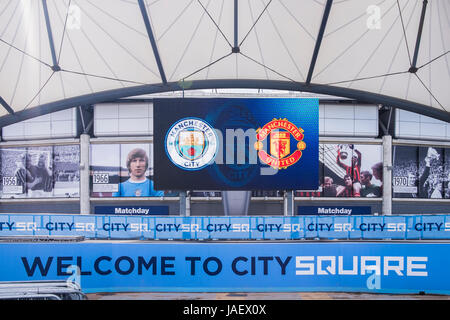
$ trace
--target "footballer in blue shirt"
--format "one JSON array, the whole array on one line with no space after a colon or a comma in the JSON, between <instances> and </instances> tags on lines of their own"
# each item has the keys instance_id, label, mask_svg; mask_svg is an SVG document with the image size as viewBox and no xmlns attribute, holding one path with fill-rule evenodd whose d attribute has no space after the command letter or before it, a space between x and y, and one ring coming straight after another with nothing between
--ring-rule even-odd
<instances>
[{"instance_id":1,"label":"footballer in blue shirt","mask_svg":"<svg viewBox=\"0 0 450 320\"><path fill-rule=\"evenodd\" d=\"M142 148L135 148L129 152L126 163L130 177L127 181L120 183L118 192L113 194L114 197L153 197L164 196L164 191L155 191L153 188L153 182L146 177L145 174L148 168L149 163L147 154Z\"/></svg>"}]
</instances>

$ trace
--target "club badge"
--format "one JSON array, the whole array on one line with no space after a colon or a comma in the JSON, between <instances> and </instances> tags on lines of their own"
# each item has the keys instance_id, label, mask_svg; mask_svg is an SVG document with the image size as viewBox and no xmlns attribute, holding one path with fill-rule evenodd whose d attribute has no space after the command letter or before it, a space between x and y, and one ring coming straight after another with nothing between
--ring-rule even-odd
<instances>
[{"instance_id":1,"label":"club badge","mask_svg":"<svg viewBox=\"0 0 450 320\"><path fill-rule=\"evenodd\" d=\"M171 161L180 168L186 170L199 170L207 166L215 159L218 148L218 138L214 129L204 120L192 117L182 119L173 124L166 135L165 142L166 153Z\"/></svg>"},{"instance_id":2,"label":"club badge","mask_svg":"<svg viewBox=\"0 0 450 320\"><path fill-rule=\"evenodd\" d=\"M302 155L302 151L307 147L303 140L304 136L302 128L297 127L286 119L274 119L257 130L257 140L254 146L258 153L260 160L275 169L285 169L298 162ZM265 139L269 137L270 155L263 149ZM291 155L291 136L297 141L296 149Z\"/></svg>"}]
</instances>

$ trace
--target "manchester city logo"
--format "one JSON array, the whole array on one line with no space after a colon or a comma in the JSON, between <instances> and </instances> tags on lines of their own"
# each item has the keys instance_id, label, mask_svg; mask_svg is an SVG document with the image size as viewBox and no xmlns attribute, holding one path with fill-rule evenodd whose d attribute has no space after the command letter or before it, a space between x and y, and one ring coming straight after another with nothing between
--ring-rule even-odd
<instances>
[{"instance_id":1,"label":"manchester city logo","mask_svg":"<svg viewBox=\"0 0 450 320\"><path fill-rule=\"evenodd\" d=\"M218 148L218 138L214 129L205 121L198 118L191 117L182 119L173 124L166 135L165 142L166 153L171 161L180 168L186 170L199 170L210 164L215 159Z\"/></svg>"}]
</instances>

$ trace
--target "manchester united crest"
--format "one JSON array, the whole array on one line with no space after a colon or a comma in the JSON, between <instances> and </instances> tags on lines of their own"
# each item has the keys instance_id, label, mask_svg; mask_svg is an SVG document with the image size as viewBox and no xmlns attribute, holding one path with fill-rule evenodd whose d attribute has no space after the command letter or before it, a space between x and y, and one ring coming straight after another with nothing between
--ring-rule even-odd
<instances>
[{"instance_id":1,"label":"manchester united crest","mask_svg":"<svg viewBox=\"0 0 450 320\"><path fill-rule=\"evenodd\" d=\"M260 160L270 166L276 169L285 169L293 165L298 162L302 155L302 151L307 147L303 140L304 136L304 132L302 128L296 126L286 119L274 119L257 130L257 141L254 146L258 153ZM268 138L270 148L270 155L263 149L263 143ZM296 147L291 155L291 137L297 142Z\"/></svg>"}]
</instances>

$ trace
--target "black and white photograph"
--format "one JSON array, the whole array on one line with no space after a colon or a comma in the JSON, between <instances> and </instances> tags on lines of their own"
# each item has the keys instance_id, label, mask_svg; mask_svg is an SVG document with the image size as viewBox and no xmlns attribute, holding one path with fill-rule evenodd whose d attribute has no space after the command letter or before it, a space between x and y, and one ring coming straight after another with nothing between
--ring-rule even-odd
<instances>
[{"instance_id":1,"label":"black and white photograph","mask_svg":"<svg viewBox=\"0 0 450 320\"><path fill-rule=\"evenodd\" d=\"M449 166L447 162L448 149L429 146L425 147L409 146L393 146L393 178L392 176L393 186L394 198L415 198L436 199L448 197Z\"/></svg>"},{"instance_id":2,"label":"black and white photograph","mask_svg":"<svg viewBox=\"0 0 450 320\"><path fill-rule=\"evenodd\" d=\"M110 197L119 190L120 176L120 144L92 144L90 152L90 170L92 179L91 192L91 197Z\"/></svg>"},{"instance_id":3,"label":"black and white photograph","mask_svg":"<svg viewBox=\"0 0 450 320\"><path fill-rule=\"evenodd\" d=\"M1 186L2 198L39 198L62 197L79 197L79 145L72 146L56 146L17 148L5 148L1 149L1 157L2 163L1 167L2 181Z\"/></svg>"},{"instance_id":4,"label":"black and white photograph","mask_svg":"<svg viewBox=\"0 0 450 320\"><path fill-rule=\"evenodd\" d=\"M393 171L392 175L393 193L394 198L413 198L417 197L418 190L417 186L418 168L418 148L414 146L397 146L393 146Z\"/></svg>"},{"instance_id":5,"label":"black and white photograph","mask_svg":"<svg viewBox=\"0 0 450 320\"><path fill-rule=\"evenodd\" d=\"M26 182L28 173L26 168L27 164L27 152L26 148L21 148L17 147L15 148L5 148L1 149L1 176L2 182L1 184L2 198L23 198L27 196L27 186Z\"/></svg>"},{"instance_id":6,"label":"black and white photograph","mask_svg":"<svg viewBox=\"0 0 450 320\"><path fill-rule=\"evenodd\" d=\"M444 198L446 199L450 199L450 148L444 148L445 152L444 153L445 157L444 173Z\"/></svg>"},{"instance_id":7,"label":"black and white photograph","mask_svg":"<svg viewBox=\"0 0 450 320\"><path fill-rule=\"evenodd\" d=\"M54 180L53 179L53 147L49 146L44 147L27 147L27 158L26 163L27 177L26 181L27 187L27 197L32 198L38 198L53 197Z\"/></svg>"},{"instance_id":8,"label":"black and white photograph","mask_svg":"<svg viewBox=\"0 0 450 320\"><path fill-rule=\"evenodd\" d=\"M8 148L2 149L2 198L40 198L53 197L53 152L52 147Z\"/></svg>"},{"instance_id":9,"label":"black and white photograph","mask_svg":"<svg viewBox=\"0 0 450 320\"><path fill-rule=\"evenodd\" d=\"M444 148L428 147L419 147L419 155L418 194L420 198L436 199L443 198L443 189L445 177L444 176Z\"/></svg>"},{"instance_id":10,"label":"black and white photograph","mask_svg":"<svg viewBox=\"0 0 450 320\"><path fill-rule=\"evenodd\" d=\"M80 150L79 145L69 145L65 146L54 146L53 151L54 184L54 197L79 197L80 179L80 170L79 166L80 160Z\"/></svg>"}]
</instances>

